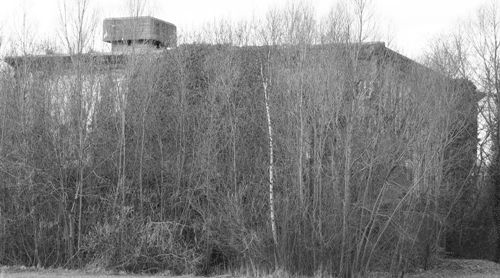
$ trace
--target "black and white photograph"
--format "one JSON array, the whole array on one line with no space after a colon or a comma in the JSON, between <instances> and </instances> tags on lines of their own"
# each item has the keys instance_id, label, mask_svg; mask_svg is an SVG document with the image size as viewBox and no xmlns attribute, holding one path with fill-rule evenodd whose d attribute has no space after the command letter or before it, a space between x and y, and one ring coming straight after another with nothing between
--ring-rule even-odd
<instances>
[{"instance_id":1,"label":"black and white photograph","mask_svg":"<svg viewBox=\"0 0 500 278\"><path fill-rule=\"evenodd\" d=\"M0 0L0 278L153 278L157 277L186 278L494 278L500 275L500 0Z\"/></svg>"}]
</instances>

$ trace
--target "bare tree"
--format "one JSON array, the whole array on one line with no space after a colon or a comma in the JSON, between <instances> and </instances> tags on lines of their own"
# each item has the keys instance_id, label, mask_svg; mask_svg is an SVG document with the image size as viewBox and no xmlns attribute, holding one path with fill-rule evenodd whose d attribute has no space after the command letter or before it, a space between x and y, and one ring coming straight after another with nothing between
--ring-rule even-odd
<instances>
[{"instance_id":1,"label":"bare tree","mask_svg":"<svg viewBox=\"0 0 500 278\"><path fill-rule=\"evenodd\" d=\"M372 0L352 0L351 6L353 11L353 15L356 28L356 36L355 41L360 43L368 40L373 37L376 30L374 15L373 4Z\"/></svg>"},{"instance_id":2,"label":"bare tree","mask_svg":"<svg viewBox=\"0 0 500 278\"><path fill-rule=\"evenodd\" d=\"M364 43L369 37L368 1L358 1L358 9L338 5L320 25L312 8L303 2L271 11L261 25L241 24L235 27L230 21L221 21L200 33L200 41L216 44L184 45L160 54L127 56L127 63L118 71L93 71L95 64L87 65L84 60L84 24L75 24L83 28L62 28L61 35L73 58L72 76L68 78L67 69L34 71L18 82L6 80L0 104L3 134L15 134L14 139L2 134L1 152L16 154L4 156L0 165L0 198L9 204L0 203L1 217L13 218L0 231L12 239L0 255L8 260L56 265L76 256L82 263L121 269L174 269L180 272L210 272L210 267L249 266L256 272L271 265L286 271L353 276L366 274L374 265L386 266L394 274L410 263L428 263L438 246L440 225L444 218L443 186L446 148L463 128L455 125L457 105L450 81L403 58L378 43ZM41 77L57 72L56 84L65 83L55 93L41 85L54 84ZM143 15L145 1L131 1L130 16ZM32 131L27 124L18 132L17 123L27 115L39 122ZM27 106L15 105L24 91L38 97ZM61 12L62 21L71 27L69 13ZM48 145L41 145L39 138L50 138ZM14 252L17 246L27 246L19 253ZM52 214L65 220L52 221ZM89 2L81 0L88 12ZM56 106L69 107L53 112ZM71 9L61 3L61 11Z\"/></svg>"},{"instance_id":3,"label":"bare tree","mask_svg":"<svg viewBox=\"0 0 500 278\"><path fill-rule=\"evenodd\" d=\"M14 51L18 52L22 55L26 55L33 54L37 52L37 42L35 25L30 20L30 11L27 2L23 1L21 4L22 15L21 16L21 21L19 24L20 28L17 30L15 32L14 38L12 42L12 46L14 47Z\"/></svg>"},{"instance_id":4,"label":"bare tree","mask_svg":"<svg viewBox=\"0 0 500 278\"><path fill-rule=\"evenodd\" d=\"M3 41L3 32L2 25L0 25L0 49L1 49Z\"/></svg>"},{"instance_id":5,"label":"bare tree","mask_svg":"<svg viewBox=\"0 0 500 278\"><path fill-rule=\"evenodd\" d=\"M327 16L323 19L321 23L320 40L323 43L338 43L349 42L352 30L352 18L346 6L345 2L338 2L329 12Z\"/></svg>"},{"instance_id":6,"label":"bare tree","mask_svg":"<svg viewBox=\"0 0 500 278\"><path fill-rule=\"evenodd\" d=\"M152 15L153 13L153 8L151 0L127 0L127 11L129 15L129 16L136 17L147 15Z\"/></svg>"},{"instance_id":7,"label":"bare tree","mask_svg":"<svg viewBox=\"0 0 500 278\"><path fill-rule=\"evenodd\" d=\"M487 152L490 154L489 162L490 166L489 176L495 193L493 203L498 204L498 194L500 187L500 175L498 169L500 162L500 154L499 150L500 142L500 104L499 100L500 92L500 6L497 1L490 1L479 9L475 17L469 24L469 39L471 46L471 63L470 70L478 86L486 95L485 99L481 102L483 106L481 110L482 114L481 120L486 123L488 130L485 135L486 145ZM498 217L498 206L494 204L495 225L499 228ZM500 240L497 243L496 260L500 259Z\"/></svg>"},{"instance_id":8,"label":"bare tree","mask_svg":"<svg viewBox=\"0 0 500 278\"><path fill-rule=\"evenodd\" d=\"M447 37L438 39L438 40L432 43L430 52L426 55L424 63L432 68L453 78L474 78L470 58L471 60L472 51L466 33L467 31L459 26L456 32Z\"/></svg>"},{"instance_id":9,"label":"bare tree","mask_svg":"<svg viewBox=\"0 0 500 278\"><path fill-rule=\"evenodd\" d=\"M59 1L59 15L60 27L58 31L59 37L65 46L69 54L81 54L92 48L94 41L97 24L97 14L95 9L91 5L91 0L73 0L69 1Z\"/></svg>"},{"instance_id":10,"label":"bare tree","mask_svg":"<svg viewBox=\"0 0 500 278\"><path fill-rule=\"evenodd\" d=\"M275 211L274 180L274 153L272 123L270 113L270 105L268 88L269 84L268 81L269 75L268 73L268 77L264 77L264 67L265 66L261 65L261 78L262 86L264 94L264 99L266 115L268 135L269 150L269 163L268 167L269 177L269 212L271 225L271 229L274 246L275 268L278 268L278 260L277 256L278 242L277 232Z\"/></svg>"}]
</instances>

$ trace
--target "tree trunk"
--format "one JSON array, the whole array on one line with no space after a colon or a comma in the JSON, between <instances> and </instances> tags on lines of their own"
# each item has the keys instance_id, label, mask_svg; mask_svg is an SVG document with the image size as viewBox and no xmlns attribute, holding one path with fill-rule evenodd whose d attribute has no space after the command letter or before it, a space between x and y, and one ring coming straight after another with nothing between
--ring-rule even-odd
<instances>
[{"instance_id":1,"label":"tree trunk","mask_svg":"<svg viewBox=\"0 0 500 278\"><path fill-rule=\"evenodd\" d=\"M347 122L345 144L345 157L344 180L344 192L343 209L342 232L341 255L341 259L340 263L341 273L348 274L350 269L349 270L350 257L348 253L350 249L350 240L348 235L349 231L349 218L351 198L351 183L350 185L351 170L352 132L353 126L352 119L348 119Z\"/></svg>"},{"instance_id":2,"label":"tree trunk","mask_svg":"<svg viewBox=\"0 0 500 278\"><path fill-rule=\"evenodd\" d=\"M274 253L275 259L275 266L277 269L278 265L277 254L278 244L276 226L275 216L274 199L274 190L273 169L274 171L273 145L272 124L270 114L270 110L268 90L268 85L267 81L264 76L263 72L263 68L261 65L261 76L264 94L268 132L269 154L269 196L270 218L271 226L273 241L275 249Z\"/></svg>"}]
</instances>

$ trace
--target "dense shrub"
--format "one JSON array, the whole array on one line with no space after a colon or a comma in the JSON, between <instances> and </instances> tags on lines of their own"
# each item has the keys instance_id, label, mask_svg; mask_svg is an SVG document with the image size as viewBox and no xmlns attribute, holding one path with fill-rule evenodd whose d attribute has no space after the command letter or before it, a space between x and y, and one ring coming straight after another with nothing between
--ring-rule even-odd
<instances>
[{"instance_id":1,"label":"dense shrub","mask_svg":"<svg viewBox=\"0 0 500 278\"><path fill-rule=\"evenodd\" d=\"M16 77L3 76L1 109L3 117L2 136L0 240L4 247L0 257L1 264L18 263L45 266L56 265L119 269L137 272L209 273L243 269L272 271L277 267L294 273L313 274L319 270L348 275L379 268L396 272L418 265L428 266L440 250L444 224L451 204L446 196L455 183L444 169L453 159L445 155L457 135L466 128L469 117L457 117L456 106L463 91L453 80L439 76L378 44L346 44L336 45L297 45L250 47L237 47L226 45L185 45L159 54L126 56L126 63L116 70L101 70L95 62L72 63L42 71L28 68ZM474 104L467 110L474 115Z\"/></svg>"}]
</instances>

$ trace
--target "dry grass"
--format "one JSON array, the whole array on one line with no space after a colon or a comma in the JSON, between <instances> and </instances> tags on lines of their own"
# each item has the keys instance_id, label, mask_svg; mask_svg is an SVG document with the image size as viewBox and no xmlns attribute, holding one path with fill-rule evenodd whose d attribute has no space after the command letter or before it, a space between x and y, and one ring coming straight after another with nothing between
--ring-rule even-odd
<instances>
[{"instance_id":1,"label":"dry grass","mask_svg":"<svg viewBox=\"0 0 500 278\"><path fill-rule=\"evenodd\" d=\"M440 278L444 277L457 278L491 278L495 277L495 278L500 276L500 273L494 274L462 274L464 275L458 274L459 275L451 274L446 274L442 273L444 274L430 274L414 276L406 276L404 277L415 278L419 277L426 278Z\"/></svg>"},{"instance_id":2,"label":"dry grass","mask_svg":"<svg viewBox=\"0 0 500 278\"><path fill-rule=\"evenodd\" d=\"M41 278L64 277L87 278L118 278L116 277L125 278L143 278L164 277L168 277L160 274L156 275L151 275L129 274L122 274L118 273L114 274L104 274L88 273L84 273L80 271L56 270L47 270L35 271L31 270L27 271L19 271L13 272L9 271L3 272L0 269L0 278ZM188 278L193 278L196 276L175 276L181 278L181 277Z\"/></svg>"},{"instance_id":3,"label":"dry grass","mask_svg":"<svg viewBox=\"0 0 500 278\"><path fill-rule=\"evenodd\" d=\"M487 278L500 277L500 265L489 261L473 260L444 260L438 265L436 269L416 274L408 274L403 277L410 278L442 278L446 277L457 278ZM126 273L88 273L80 271L73 271L57 269L48 270L44 269L38 270L30 268L0 268L0 278L41 278L64 277L89 278L133 278L164 277L187 278L196 278L196 276L184 275L186 276L171 276L166 273L155 275L125 274ZM291 277L300 278L297 276L292 276L281 270L271 274L261 275L261 277L272 278L286 278ZM388 274L380 273L372 273L369 277L385 278L392 277ZM222 275L215 278L224 278L235 277L231 275ZM247 277L242 274L241 278Z\"/></svg>"},{"instance_id":4,"label":"dry grass","mask_svg":"<svg viewBox=\"0 0 500 278\"><path fill-rule=\"evenodd\" d=\"M444 277L463 278L492 277L500 277L500 264L494 262L482 260L468 260L450 259L446 259L448 260L443 260L438 263L435 269L421 273L408 275L407 277L411 278Z\"/></svg>"}]
</instances>

